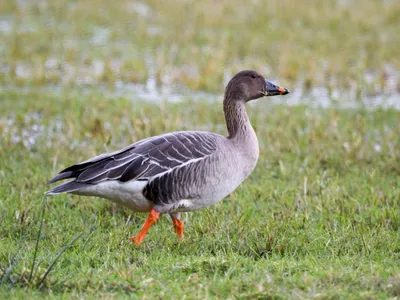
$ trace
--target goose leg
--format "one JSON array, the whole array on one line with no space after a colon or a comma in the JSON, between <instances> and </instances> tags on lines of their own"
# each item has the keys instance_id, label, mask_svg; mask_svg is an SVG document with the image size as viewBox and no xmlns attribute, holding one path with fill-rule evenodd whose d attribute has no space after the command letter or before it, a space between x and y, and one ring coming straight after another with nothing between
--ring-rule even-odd
<instances>
[{"instance_id":1,"label":"goose leg","mask_svg":"<svg viewBox=\"0 0 400 300\"><path fill-rule=\"evenodd\" d=\"M160 213L153 209L152 209L147 218L142 228L138 234L135 237L131 237L130 239L134 244L138 245L142 243L148 231L152 225L156 222L159 217Z\"/></svg>"},{"instance_id":2,"label":"goose leg","mask_svg":"<svg viewBox=\"0 0 400 300\"><path fill-rule=\"evenodd\" d=\"M178 236L179 239L182 239L184 235L183 233L184 227L184 222L180 220L180 213L178 212L176 213L170 214L170 216L172 219L173 224L175 231Z\"/></svg>"}]
</instances>

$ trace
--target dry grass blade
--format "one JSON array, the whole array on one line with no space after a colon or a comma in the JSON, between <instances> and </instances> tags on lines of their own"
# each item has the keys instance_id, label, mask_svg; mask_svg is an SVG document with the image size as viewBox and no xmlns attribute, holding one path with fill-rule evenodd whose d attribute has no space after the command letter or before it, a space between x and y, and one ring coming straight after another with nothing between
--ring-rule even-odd
<instances>
[{"instance_id":1,"label":"dry grass blade","mask_svg":"<svg viewBox=\"0 0 400 300\"><path fill-rule=\"evenodd\" d=\"M82 232L81 232L75 236L71 241L60 250L55 258L45 273L40 281L37 285L40 288L47 276L50 272L54 266L57 261L66 250L73 245L73 243L84 233Z\"/></svg>"},{"instance_id":2,"label":"dry grass blade","mask_svg":"<svg viewBox=\"0 0 400 300\"><path fill-rule=\"evenodd\" d=\"M33 258L32 265L29 276L28 281L29 282L31 282L36 261L36 260L40 238L44 221L45 207L45 195L42 200L42 208L41 213L42 211L41 217L41 221L38 234L36 241L35 249Z\"/></svg>"}]
</instances>

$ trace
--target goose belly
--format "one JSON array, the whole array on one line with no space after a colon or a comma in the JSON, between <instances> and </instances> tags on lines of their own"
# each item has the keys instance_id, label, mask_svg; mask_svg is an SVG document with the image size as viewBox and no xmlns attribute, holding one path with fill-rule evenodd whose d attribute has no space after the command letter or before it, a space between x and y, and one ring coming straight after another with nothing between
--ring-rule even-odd
<instances>
[{"instance_id":1,"label":"goose belly","mask_svg":"<svg viewBox=\"0 0 400 300\"><path fill-rule=\"evenodd\" d=\"M153 202L146 199L142 194L143 188L147 185L147 181L135 181L121 182L116 180L107 181L101 182L97 184L86 187L85 188L72 193L85 196L94 196L104 198L109 200L113 202L124 206L136 212L149 212L153 207Z\"/></svg>"}]
</instances>

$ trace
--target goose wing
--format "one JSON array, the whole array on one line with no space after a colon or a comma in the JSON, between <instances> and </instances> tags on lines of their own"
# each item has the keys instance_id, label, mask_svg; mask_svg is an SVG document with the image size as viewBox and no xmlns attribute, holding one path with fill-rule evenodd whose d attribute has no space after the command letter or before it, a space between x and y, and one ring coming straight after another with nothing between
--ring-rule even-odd
<instances>
[{"instance_id":1,"label":"goose wing","mask_svg":"<svg viewBox=\"0 0 400 300\"><path fill-rule=\"evenodd\" d=\"M150 180L155 177L161 176L173 170L203 159L211 155L217 149L217 139L216 134L206 132L188 131L183 132L176 132L149 138L135 143L118 151L98 156L67 168L63 170L47 183L50 184L61 180L74 178L75 179L55 187L47 192L49 194L56 194L64 192L71 192L76 191L87 186L110 180L118 180L121 182L126 182L132 180Z\"/></svg>"}]
</instances>

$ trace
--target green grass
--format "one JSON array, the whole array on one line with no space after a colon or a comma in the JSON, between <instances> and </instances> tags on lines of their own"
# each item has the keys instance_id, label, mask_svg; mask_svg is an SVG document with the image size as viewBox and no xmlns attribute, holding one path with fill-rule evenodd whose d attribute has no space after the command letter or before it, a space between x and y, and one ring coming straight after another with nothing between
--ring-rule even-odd
<instances>
[{"instance_id":1,"label":"green grass","mask_svg":"<svg viewBox=\"0 0 400 300\"><path fill-rule=\"evenodd\" d=\"M143 245L136 249L127 239L138 231L146 217L115 206L105 200L67 195L46 198L43 223L32 280L29 280L41 218L44 183L63 167L105 151L111 151L147 136L173 130L198 129L225 132L221 106L204 101L192 102L188 100L184 105L168 103L152 104L131 101L124 98L106 97L99 93L64 90L58 93L46 92L1 91L0 95L2 103L0 118L0 261L0 294L10 297L105 298L113 297L156 298L282 298L351 299L362 298L379 299L400 297L400 190L399 186L400 128L398 124L400 112L393 110L321 110L304 107L270 106L266 98L249 106L249 114L259 137L261 150L258 166L250 178L225 200L205 210L187 214L184 243L178 243L169 218L163 216L150 231ZM58 259L41 285L43 277L59 251L79 233L83 233ZM22 142L30 136L35 138L29 143ZM10 266L8 277L3 275Z\"/></svg>"}]
</instances>

